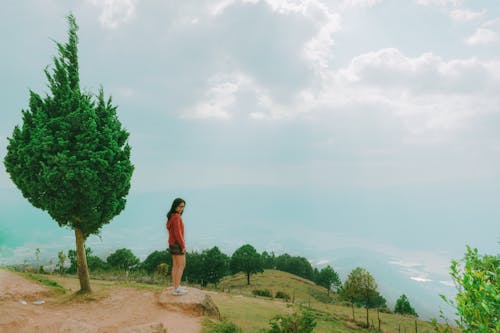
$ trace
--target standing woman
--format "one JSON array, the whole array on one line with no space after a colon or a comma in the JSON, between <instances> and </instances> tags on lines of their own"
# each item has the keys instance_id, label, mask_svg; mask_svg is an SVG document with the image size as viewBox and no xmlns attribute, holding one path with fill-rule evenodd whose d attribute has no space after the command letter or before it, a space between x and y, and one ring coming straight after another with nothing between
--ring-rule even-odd
<instances>
[{"instance_id":1,"label":"standing woman","mask_svg":"<svg viewBox=\"0 0 500 333\"><path fill-rule=\"evenodd\" d=\"M172 268L172 281L174 289L172 292L173 295L182 295L188 293L185 288L180 286L182 276L186 263L185 255L186 249L184 238L184 225L181 216L185 207L185 201L180 198L176 198L173 202L170 210L167 214L167 221L166 225L169 235L168 241L169 245L169 252L171 253L173 265Z\"/></svg>"}]
</instances>

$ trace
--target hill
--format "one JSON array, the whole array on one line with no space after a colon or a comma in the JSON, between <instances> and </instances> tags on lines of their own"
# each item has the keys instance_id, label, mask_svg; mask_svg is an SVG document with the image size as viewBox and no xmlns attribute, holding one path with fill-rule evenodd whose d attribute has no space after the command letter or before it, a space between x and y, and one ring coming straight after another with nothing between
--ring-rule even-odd
<instances>
[{"instance_id":1,"label":"hill","mask_svg":"<svg viewBox=\"0 0 500 333\"><path fill-rule=\"evenodd\" d=\"M213 296L214 300L224 317L238 325L245 332L257 332L262 328L266 328L270 319L277 314L291 312L299 310L312 310L318 323L314 333L345 332L366 332L370 331L362 327L366 320L366 309L354 308L355 321L352 320L352 308L338 299L335 294L328 296L326 289L318 286L311 281L299 277L288 273L274 270L266 270L261 274L252 275L250 287L246 283L246 275L240 274L224 278L218 287L221 292ZM369 321L378 329L379 317L381 330L386 333L415 332L415 325L419 333L434 333L431 323L408 316L384 313L379 313L373 310L369 310ZM286 302L282 299L252 295L253 290L269 290L274 297L279 290L290 295L290 301Z\"/></svg>"}]
</instances>

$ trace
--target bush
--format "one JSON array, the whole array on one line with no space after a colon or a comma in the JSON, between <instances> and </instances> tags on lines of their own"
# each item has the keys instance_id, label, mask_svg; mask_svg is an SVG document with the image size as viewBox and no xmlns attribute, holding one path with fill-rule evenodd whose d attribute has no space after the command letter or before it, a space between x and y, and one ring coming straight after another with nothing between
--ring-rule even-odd
<instances>
[{"instance_id":1,"label":"bush","mask_svg":"<svg viewBox=\"0 0 500 333\"><path fill-rule=\"evenodd\" d=\"M258 296L268 297L272 298L273 296L271 291L267 289L262 290L260 289L256 289L252 291L252 294Z\"/></svg>"},{"instance_id":2,"label":"bush","mask_svg":"<svg viewBox=\"0 0 500 333\"><path fill-rule=\"evenodd\" d=\"M285 292L281 291L278 291L275 296L275 298L280 298L287 302L291 299L290 295Z\"/></svg>"},{"instance_id":3,"label":"bush","mask_svg":"<svg viewBox=\"0 0 500 333\"><path fill-rule=\"evenodd\" d=\"M467 251L463 259L459 261L453 259L450 269L451 277L459 289L454 301L448 300L449 303L456 308L456 314L460 317L456 322L460 328L464 333L495 333L500 332L500 323L498 320L498 312L500 300L500 255L480 255L477 249L467 246Z\"/></svg>"},{"instance_id":4,"label":"bush","mask_svg":"<svg viewBox=\"0 0 500 333\"><path fill-rule=\"evenodd\" d=\"M242 330L237 326L234 323L224 320L210 327L208 332L211 333L242 333Z\"/></svg>"},{"instance_id":5,"label":"bush","mask_svg":"<svg viewBox=\"0 0 500 333\"><path fill-rule=\"evenodd\" d=\"M267 333L312 333L316 325L316 321L312 313L306 311L301 313L295 313L291 315L279 315L271 319L270 323L271 329L268 330Z\"/></svg>"}]
</instances>

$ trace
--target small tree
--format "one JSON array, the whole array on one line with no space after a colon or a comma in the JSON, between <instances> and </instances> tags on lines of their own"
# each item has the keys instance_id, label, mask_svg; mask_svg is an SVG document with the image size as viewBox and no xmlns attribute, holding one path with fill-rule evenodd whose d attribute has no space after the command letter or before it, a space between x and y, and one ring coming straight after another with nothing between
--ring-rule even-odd
<instances>
[{"instance_id":1,"label":"small tree","mask_svg":"<svg viewBox=\"0 0 500 333\"><path fill-rule=\"evenodd\" d=\"M247 285L250 285L250 275L256 273L263 272L263 266L262 262L261 257L257 252L255 248L249 244L246 244L237 249L233 254L231 258L230 264L230 268L233 274L240 272L246 273L247 277Z\"/></svg>"},{"instance_id":2,"label":"small tree","mask_svg":"<svg viewBox=\"0 0 500 333\"><path fill-rule=\"evenodd\" d=\"M394 312L397 313L405 315L410 315L418 317L418 315L415 310L410 304L409 300L405 294L404 294L400 296L400 297L396 302L395 308Z\"/></svg>"},{"instance_id":3,"label":"small tree","mask_svg":"<svg viewBox=\"0 0 500 333\"><path fill-rule=\"evenodd\" d=\"M328 295L330 295L330 291L333 286L336 290L337 289L341 286L341 282L339 277L337 273L333 269L329 264L328 266L324 267L318 274L316 283L321 286L326 288L328 292Z\"/></svg>"},{"instance_id":4,"label":"small tree","mask_svg":"<svg viewBox=\"0 0 500 333\"><path fill-rule=\"evenodd\" d=\"M456 322L464 333L495 333L500 332L500 317L499 313L500 305L500 255L480 255L475 247L474 249L467 246L467 251L463 259L459 261L453 260L450 267L451 275L458 289L458 293L455 298L454 302L443 297L447 302L456 308L456 312L459 318Z\"/></svg>"},{"instance_id":5,"label":"small tree","mask_svg":"<svg viewBox=\"0 0 500 333\"><path fill-rule=\"evenodd\" d=\"M23 110L23 127L16 126L9 141L4 162L6 169L15 185L20 189L23 195L33 206L46 211L61 226L69 227L75 231L77 263L81 291L87 292L91 291L85 251L85 241L90 234L98 234L102 226L108 223L125 208L125 198L129 190L133 166L130 161L130 147L127 143L128 133L121 126L111 99L105 100L103 90L96 96L81 91L79 77L77 24L73 14L67 17L69 23L68 42L64 44L57 43L58 56L54 58L54 71L45 70L51 95L43 97L30 90L29 110Z\"/></svg>"},{"instance_id":6,"label":"small tree","mask_svg":"<svg viewBox=\"0 0 500 333\"><path fill-rule=\"evenodd\" d=\"M111 267L121 269L126 271L128 277L128 272L130 268L139 264L140 260L134 255L130 249L123 248L117 250L113 253L107 258L107 262Z\"/></svg>"},{"instance_id":7,"label":"small tree","mask_svg":"<svg viewBox=\"0 0 500 333\"><path fill-rule=\"evenodd\" d=\"M56 267L59 272L59 274L63 275L64 273L64 266L66 258L66 256L63 251L62 250L58 252L58 262L56 266Z\"/></svg>"},{"instance_id":8,"label":"small tree","mask_svg":"<svg viewBox=\"0 0 500 333\"><path fill-rule=\"evenodd\" d=\"M358 301L362 302L366 309L366 327L369 327L369 314L368 310L373 302L375 296L378 295L377 290L377 285L374 279L370 273L361 267L356 267L349 275L343 286L341 293L343 297L351 302L353 315L353 321L354 319L354 303Z\"/></svg>"},{"instance_id":9,"label":"small tree","mask_svg":"<svg viewBox=\"0 0 500 333\"><path fill-rule=\"evenodd\" d=\"M227 255L221 252L216 246L208 250L203 251L201 255L202 257L202 268L201 272L202 276L202 285L205 286L209 283L217 284L221 278L225 276L228 270L229 263L229 259Z\"/></svg>"}]
</instances>

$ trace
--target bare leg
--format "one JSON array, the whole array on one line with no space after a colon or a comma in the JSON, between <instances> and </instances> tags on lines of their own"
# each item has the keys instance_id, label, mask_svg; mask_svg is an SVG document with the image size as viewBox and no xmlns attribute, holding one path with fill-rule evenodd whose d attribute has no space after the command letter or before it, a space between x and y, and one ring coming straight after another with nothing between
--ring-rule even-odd
<instances>
[{"instance_id":1,"label":"bare leg","mask_svg":"<svg viewBox=\"0 0 500 333\"><path fill-rule=\"evenodd\" d=\"M180 284L182 276L186 261L185 260L185 255L173 255L172 258L173 262L172 273L172 280L174 289L176 289Z\"/></svg>"}]
</instances>

